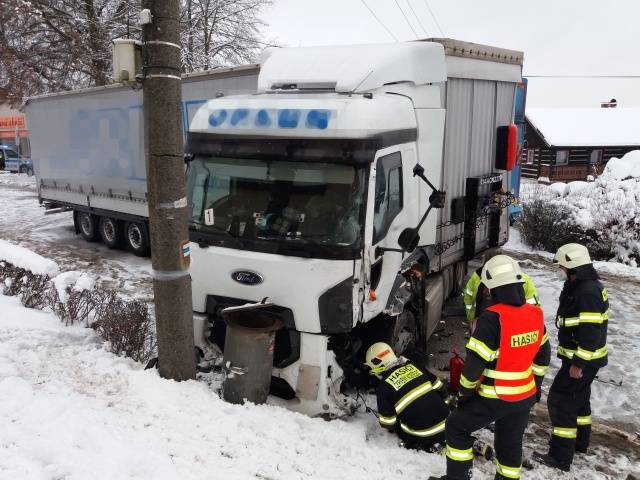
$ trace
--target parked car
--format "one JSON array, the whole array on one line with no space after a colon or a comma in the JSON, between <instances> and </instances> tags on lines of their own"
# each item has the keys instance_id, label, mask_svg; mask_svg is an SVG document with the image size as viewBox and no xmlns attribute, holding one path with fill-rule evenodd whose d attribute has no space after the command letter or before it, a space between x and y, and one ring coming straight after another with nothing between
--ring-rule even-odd
<instances>
[{"instance_id":1,"label":"parked car","mask_svg":"<svg viewBox=\"0 0 640 480\"><path fill-rule=\"evenodd\" d=\"M30 176L34 175L33 163L31 159L20 156L13 148L4 145L0 145L0 169L7 170L14 173L25 173Z\"/></svg>"}]
</instances>

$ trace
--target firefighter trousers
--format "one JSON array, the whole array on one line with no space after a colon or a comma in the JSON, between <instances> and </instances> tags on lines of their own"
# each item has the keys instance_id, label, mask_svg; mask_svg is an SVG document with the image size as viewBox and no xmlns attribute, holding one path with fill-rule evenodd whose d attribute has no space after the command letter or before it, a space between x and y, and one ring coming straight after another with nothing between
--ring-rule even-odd
<instances>
[{"instance_id":1,"label":"firefighter trousers","mask_svg":"<svg viewBox=\"0 0 640 480\"><path fill-rule=\"evenodd\" d=\"M447 470L447 478L453 480L466 480L472 477L473 456L472 449L474 440L472 433L485 427L495 421L494 444L496 459L496 479L519 479L522 461L522 438L528 422L529 413L536 400L536 395L532 396L526 399L515 402L508 402L498 399L493 399L475 396L460 408L454 411L447 419L445 432L446 440Z\"/></svg>"},{"instance_id":2,"label":"firefighter trousers","mask_svg":"<svg viewBox=\"0 0 640 480\"><path fill-rule=\"evenodd\" d=\"M569 374L571 362L563 359L562 365L555 378L549 391L547 402L548 409L553 429L550 444L550 455L558 461L568 465L572 463L575 450L586 451L589 445L591 430L591 410L590 403L591 385L599 369L588 366L582 369L583 375L581 379L572 379Z\"/></svg>"}]
</instances>

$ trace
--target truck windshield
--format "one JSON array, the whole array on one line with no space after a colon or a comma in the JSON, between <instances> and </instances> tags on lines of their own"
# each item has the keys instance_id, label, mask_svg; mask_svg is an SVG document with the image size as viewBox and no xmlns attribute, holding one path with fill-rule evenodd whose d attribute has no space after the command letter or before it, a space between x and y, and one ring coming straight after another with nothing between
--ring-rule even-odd
<instances>
[{"instance_id":1,"label":"truck windshield","mask_svg":"<svg viewBox=\"0 0 640 480\"><path fill-rule=\"evenodd\" d=\"M316 162L229 158L209 156L196 156L190 163L187 180L190 228L193 241L193 232L215 240L215 244L232 246L239 241L244 249L294 255L334 258L355 258L354 254L361 248L363 231L363 209L366 187L366 168L352 165Z\"/></svg>"}]
</instances>

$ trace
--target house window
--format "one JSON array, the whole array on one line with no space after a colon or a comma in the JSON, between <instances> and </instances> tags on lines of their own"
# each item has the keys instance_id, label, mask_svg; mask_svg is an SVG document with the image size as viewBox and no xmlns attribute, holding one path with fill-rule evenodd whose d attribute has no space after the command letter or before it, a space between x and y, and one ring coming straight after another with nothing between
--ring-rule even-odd
<instances>
[{"instance_id":1,"label":"house window","mask_svg":"<svg viewBox=\"0 0 640 480\"><path fill-rule=\"evenodd\" d=\"M602 163L602 159L603 151L600 149L596 150L591 151L589 163L592 164L598 164Z\"/></svg>"},{"instance_id":2,"label":"house window","mask_svg":"<svg viewBox=\"0 0 640 480\"><path fill-rule=\"evenodd\" d=\"M558 150L556 153L556 165L565 165L568 163L569 157L569 151L567 150Z\"/></svg>"},{"instance_id":3,"label":"house window","mask_svg":"<svg viewBox=\"0 0 640 480\"><path fill-rule=\"evenodd\" d=\"M534 164L535 160L535 149L527 149L526 154L526 163L527 165L531 165Z\"/></svg>"}]
</instances>

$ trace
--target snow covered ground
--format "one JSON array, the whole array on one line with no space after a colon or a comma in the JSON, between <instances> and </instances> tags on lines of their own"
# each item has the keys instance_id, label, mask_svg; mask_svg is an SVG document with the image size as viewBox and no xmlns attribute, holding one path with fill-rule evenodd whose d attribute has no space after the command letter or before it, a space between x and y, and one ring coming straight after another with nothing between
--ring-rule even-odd
<instances>
[{"instance_id":1,"label":"snow covered ground","mask_svg":"<svg viewBox=\"0 0 640 480\"><path fill-rule=\"evenodd\" d=\"M277 407L265 406L236 406L224 403L201 382L178 383L161 379L155 371L143 371L139 365L108 353L90 329L63 326L49 313L24 309L15 298L0 296L0 435L0 478L7 479L181 479L221 478L228 479L309 479L421 478L428 473L443 473L444 459L434 455L401 450L390 435L383 434L370 414L352 422L312 419Z\"/></svg>"},{"instance_id":2,"label":"snow covered ground","mask_svg":"<svg viewBox=\"0 0 640 480\"><path fill-rule=\"evenodd\" d=\"M72 213L68 212L44 216L44 209L38 203L35 177L31 177L0 171L0 204L3 208L0 217L0 239L19 244L32 250L56 262L62 270L90 271L99 278L99 283L105 287L118 289L124 294L148 300L152 298L151 266L150 259L137 257L130 253L117 250L111 250L99 243L88 243L74 232Z\"/></svg>"}]
</instances>

